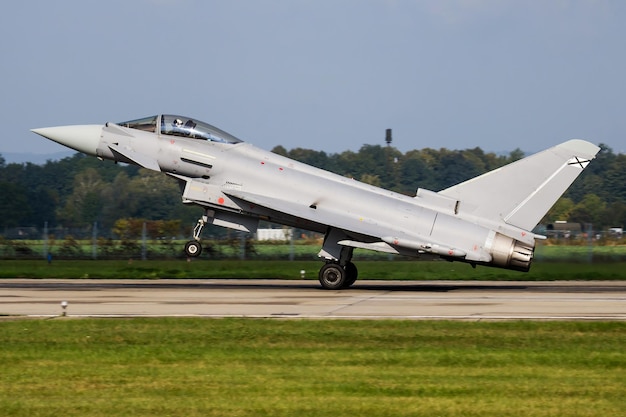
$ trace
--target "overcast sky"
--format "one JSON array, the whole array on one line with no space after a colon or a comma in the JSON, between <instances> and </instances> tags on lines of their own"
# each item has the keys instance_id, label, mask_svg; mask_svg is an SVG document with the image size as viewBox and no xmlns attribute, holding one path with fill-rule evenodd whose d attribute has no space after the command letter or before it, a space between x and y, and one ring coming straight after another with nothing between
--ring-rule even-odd
<instances>
[{"instance_id":1,"label":"overcast sky","mask_svg":"<svg viewBox=\"0 0 626 417\"><path fill-rule=\"evenodd\" d=\"M479 147L487 151L536 151L574 137L609 145L615 152L626 152L626 1L593 0L515 1L493 0L230 0L226 1L162 0L53 1L13 0L3 2L0 17L0 123L0 153L17 152L51 153L65 149L28 131L32 128L72 124L105 124L166 112L190 116L217 126L266 150L280 144L288 149L299 147L335 153L347 150L357 151L364 144L384 144L385 128L393 128L393 146L404 152L425 147L459 149Z\"/></svg>"}]
</instances>

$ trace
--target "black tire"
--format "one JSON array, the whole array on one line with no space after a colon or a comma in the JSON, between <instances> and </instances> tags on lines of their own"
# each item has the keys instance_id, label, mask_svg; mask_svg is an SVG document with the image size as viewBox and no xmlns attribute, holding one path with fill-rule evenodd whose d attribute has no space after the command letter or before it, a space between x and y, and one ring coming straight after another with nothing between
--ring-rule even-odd
<instances>
[{"instance_id":1,"label":"black tire","mask_svg":"<svg viewBox=\"0 0 626 417\"><path fill-rule=\"evenodd\" d=\"M319 281L324 289L333 290L343 289L346 282L347 276L346 271L339 264L333 263L327 263L320 269L319 274Z\"/></svg>"},{"instance_id":2,"label":"black tire","mask_svg":"<svg viewBox=\"0 0 626 417\"><path fill-rule=\"evenodd\" d=\"M346 275L346 281L343 288L347 288L354 284L358 277L358 270L355 264L351 262L348 262L345 267Z\"/></svg>"},{"instance_id":3,"label":"black tire","mask_svg":"<svg viewBox=\"0 0 626 417\"><path fill-rule=\"evenodd\" d=\"M184 249L187 256L192 257L197 257L201 254L202 250L202 247L200 243L196 241L190 241L185 244L185 248Z\"/></svg>"}]
</instances>

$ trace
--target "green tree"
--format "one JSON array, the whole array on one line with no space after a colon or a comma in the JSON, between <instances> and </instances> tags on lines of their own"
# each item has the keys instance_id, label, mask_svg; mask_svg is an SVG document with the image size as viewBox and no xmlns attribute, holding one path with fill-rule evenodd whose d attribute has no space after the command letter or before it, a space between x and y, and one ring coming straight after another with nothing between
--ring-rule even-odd
<instances>
[{"instance_id":1,"label":"green tree","mask_svg":"<svg viewBox=\"0 0 626 417\"><path fill-rule=\"evenodd\" d=\"M364 183L378 187L380 187L381 183L380 178L376 175L367 174L363 174L359 180L360 181Z\"/></svg>"},{"instance_id":2,"label":"green tree","mask_svg":"<svg viewBox=\"0 0 626 417\"><path fill-rule=\"evenodd\" d=\"M438 183L439 189L444 189L465 181L475 176L482 174L484 172L475 164L472 159L468 158L460 151L449 151L444 153L439 159L435 172Z\"/></svg>"},{"instance_id":3,"label":"green tree","mask_svg":"<svg viewBox=\"0 0 626 417\"><path fill-rule=\"evenodd\" d=\"M130 213L131 217L152 220L166 219L170 218L174 207L181 204L180 190L177 181L158 172L143 169L128 183L128 192L133 201L132 209Z\"/></svg>"},{"instance_id":4,"label":"green tree","mask_svg":"<svg viewBox=\"0 0 626 417\"><path fill-rule=\"evenodd\" d=\"M605 212L603 216L605 228L610 227L622 227L626 226L626 202L622 201L616 201L607 205Z\"/></svg>"},{"instance_id":5,"label":"green tree","mask_svg":"<svg viewBox=\"0 0 626 417\"><path fill-rule=\"evenodd\" d=\"M129 189L130 179L127 172L123 171L118 173L113 182L104 187L102 191L102 195L103 205L100 220L101 226L110 230L117 219L131 217L137 200L130 194Z\"/></svg>"},{"instance_id":6,"label":"green tree","mask_svg":"<svg viewBox=\"0 0 626 417\"><path fill-rule=\"evenodd\" d=\"M400 168L399 181L400 191L408 195L415 195L418 188L422 188L432 190L436 185L433 181L433 173L422 156L419 151L413 151L406 154L406 155L402 160Z\"/></svg>"},{"instance_id":7,"label":"green tree","mask_svg":"<svg viewBox=\"0 0 626 417\"><path fill-rule=\"evenodd\" d=\"M58 218L66 225L76 227L80 227L89 226L99 219L102 208L102 192L105 187L105 184L98 172L92 168L88 168L76 175L74 182L74 186L71 194L67 199L63 208L57 214Z\"/></svg>"},{"instance_id":8,"label":"green tree","mask_svg":"<svg viewBox=\"0 0 626 417\"><path fill-rule=\"evenodd\" d=\"M306 149L300 148L296 148L289 151L286 155L290 158L295 160L318 168L322 168L328 166L328 157L326 153L322 151L317 151Z\"/></svg>"},{"instance_id":9,"label":"green tree","mask_svg":"<svg viewBox=\"0 0 626 417\"><path fill-rule=\"evenodd\" d=\"M600 197L595 194L587 194L579 203L575 205L571 213L570 221L571 221L583 224L592 224L595 230L601 229L607 226L604 217L606 207L606 203L601 200Z\"/></svg>"},{"instance_id":10,"label":"green tree","mask_svg":"<svg viewBox=\"0 0 626 417\"><path fill-rule=\"evenodd\" d=\"M0 227L14 227L24 225L23 222L28 218L31 208L25 192L19 185L5 182L0 182Z\"/></svg>"},{"instance_id":11,"label":"green tree","mask_svg":"<svg viewBox=\"0 0 626 417\"><path fill-rule=\"evenodd\" d=\"M555 204L544 217L541 223L552 223L556 221L568 221L570 218L575 206L574 202L570 198L562 197Z\"/></svg>"},{"instance_id":12,"label":"green tree","mask_svg":"<svg viewBox=\"0 0 626 417\"><path fill-rule=\"evenodd\" d=\"M510 152L507 159L503 162L506 164L511 163L524 158L525 154L520 148L516 148L516 149Z\"/></svg>"},{"instance_id":13,"label":"green tree","mask_svg":"<svg viewBox=\"0 0 626 417\"><path fill-rule=\"evenodd\" d=\"M272 152L282 156L288 156L288 152L284 146L278 145L279 146L275 146L271 151Z\"/></svg>"},{"instance_id":14,"label":"green tree","mask_svg":"<svg viewBox=\"0 0 626 417\"><path fill-rule=\"evenodd\" d=\"M606 200L611 202L622 201L622 202L626 201L626 154L621 154L614 157L610 166L608 167L604 176L606 192Z\"/></svg>"}]
</instances>

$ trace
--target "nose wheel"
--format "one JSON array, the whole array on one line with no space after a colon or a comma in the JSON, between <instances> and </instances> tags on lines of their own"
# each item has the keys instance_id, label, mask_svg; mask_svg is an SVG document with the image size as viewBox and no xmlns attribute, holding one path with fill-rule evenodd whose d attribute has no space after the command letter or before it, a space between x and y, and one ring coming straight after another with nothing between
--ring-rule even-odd
<instances>
[{"instance_id":1,"label":"nose wheel","mask_svg":"<svg viewBox=\"0 0 626 417\"><path fill-rule=\"evenodd\" d=\"M192 257L197 257L201 254L202 250L202 247L199 241L190 241L185 244L185 248L184 249L187 256Z\"/></svg>"}]
</instances>

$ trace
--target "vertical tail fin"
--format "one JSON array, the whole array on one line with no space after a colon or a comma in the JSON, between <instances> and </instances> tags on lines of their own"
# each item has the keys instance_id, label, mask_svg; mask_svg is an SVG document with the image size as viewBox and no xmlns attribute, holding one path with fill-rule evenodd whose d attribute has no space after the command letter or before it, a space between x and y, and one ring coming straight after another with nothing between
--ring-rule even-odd
<instances>
[{"instance_id":1,"label":"vertical tail fin","mask_svg":"<svg viewBox=\"0 0 626 417\"><path fill-rule=\"evenodd\" d=\"M541 219L567 189L599 151L600 148L586 141L580 140L570 140L538 153L441 191L440 194L456 199L459 203L459 213L500 221L527 230L534 228Z\"/></svg>"}]
</instances>

